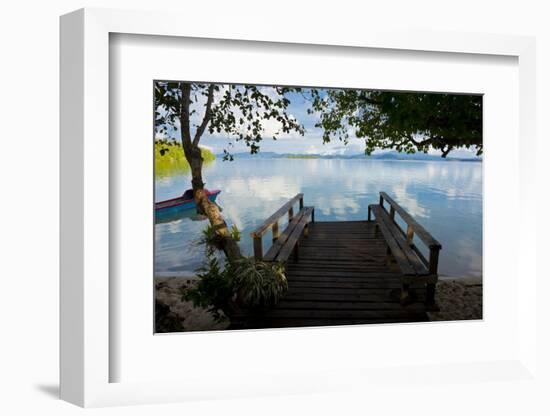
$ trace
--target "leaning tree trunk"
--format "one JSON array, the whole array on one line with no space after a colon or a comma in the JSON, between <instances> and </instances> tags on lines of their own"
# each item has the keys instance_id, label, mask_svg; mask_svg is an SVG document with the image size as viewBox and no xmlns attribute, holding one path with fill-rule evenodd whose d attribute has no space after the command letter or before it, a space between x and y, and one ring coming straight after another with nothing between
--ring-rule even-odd
<instances>
[{"instance_id":1,"label":"leaning tree trunk","mask_svg":"<svg viewBox=\"0 0 550 416\"><path fill-rule=\"evenodd\" d=\"M202 170L203 160L199 146L185 146L184 151L191 168L193 193L197 208L199 213L207 216L212 227L220 239L222 249L229 261L239 260L242 257L239 246L232 236L224 219L217 205L210 201L206 192L202 178Z\"/></svg>"},{"instance_id":2,"label":"leaning tree trunk","mask_svg":"<svg viewBox=\"0 0 550 416\"><path fill-rule=\"evenodd\" d=\"M193 193L198 212L207 216L213 229L219 238L222 249L230 262L237 260L242 257L238 244L232 237L225 221L220 211L216 205L208 200L208 196L204 188L204 183L202 179L202 167L203 161L200 148L198 144L203 133L210 119L215 85L211 84L208 89L208 97L206 105L205 115L201 124L197 129L194 139L191 138L190 127L190 121L191 85L187 83L181 83L181 96L182 98L180 120L181 141L185 156L191 168Z\"/></svg>"}]
</instances>

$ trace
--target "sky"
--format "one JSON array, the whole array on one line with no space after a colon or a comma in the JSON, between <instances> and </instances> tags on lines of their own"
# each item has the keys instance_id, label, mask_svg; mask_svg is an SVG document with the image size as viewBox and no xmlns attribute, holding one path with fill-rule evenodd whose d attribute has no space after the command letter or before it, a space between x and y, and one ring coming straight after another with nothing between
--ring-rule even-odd
<instances>
[{"instance_id":1,"label":"sky","mask_svg":"<svg viewBox=\"0 0 550 416\"><path fill-rule=\"evenodd\" d=\"M300 93L289 93L284 95L291 101L286 111L304 126L305 130L304 137L295 131L281 136L276 141L272 139L274 133L279 130L280 124L275 120L269 120L263 123L266 138L259 144L261 152L271 152L283 154L309 154L332 155L351 155L364 153L365 147L364 139L357 138L352 134L347 145L334 138L330 143L323 143L322 136L322 129L315 127L319 116L315 114L308 114L307 110L311 105ZM201 140L200 145L211 150L216 154L222 154L225 149L234 154L244 152L250 153L250 149L242 142L236 142L232 140L225 134L211 134L206 130ZM204 113L205 100L200 99L192 105L198 110L191 120L193 124L198 124ZM475 157L475 149L459 149L451 152L448 156L461 157ZM273 88L267 87L262 87L262 93L275 95ZM179 132L169 131L168 135L174 137L179 141ZM438 150L431 150L429 154L442 154ZM384 152L388 150L379 150L374 153ZM156 136L161 138L166 136ZM233 144L229 146L230 141Z\"/></svg>"}]
</instances>

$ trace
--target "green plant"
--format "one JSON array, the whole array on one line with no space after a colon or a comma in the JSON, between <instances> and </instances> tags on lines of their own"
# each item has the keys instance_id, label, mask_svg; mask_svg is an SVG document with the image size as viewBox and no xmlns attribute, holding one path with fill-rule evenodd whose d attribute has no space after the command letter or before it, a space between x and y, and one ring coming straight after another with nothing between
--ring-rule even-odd
<instances>
[{"instance_id":1,"label":"green plant","mask_svg":"<svg viewBox=\"0 0 550 416\"><path fill-rule=\"evenodd\" d=\"M192 301L194 305L207 309L218 320L222 320L224 316L219 312L222 311L227 317L238 308L243 308L255 312L264 310L276 304L287 291L288 285L283 265L279 263L271 263L256 261L252 258L243 258L232 263L226 259L223 268L215 256L210 256L204 266L197 270L199 281L196 287L184 289L182 291L182 300Z\"/></svg>"},{"instance_id":2,"label":"green plant","mask_svg":"<svg viewBox=\"0 0 550 416\"><path fill-rule=\"evenodd\" d=\"M206 248L207 255L208 257L214 254L215 249L222 250L223 244L222 246L223 240L215 231L211 224L210 224L202 230L202 236L198 242L200 244L204 244ZM229 231L232 238L237 242L239 242L241 238L241 233L233 223Z\"/></svg>"},{"instance_id":3,"label":"green plant","mask_svg":"<svg viewBox=\"0 0 550 416\"><path fill-rule=\"evenodd\" d=\"M198 242L198 244L204 245L206 249L206 254L208 258L214 255L216 249L221 250L221 239L219 235L215 231L211 224L210 224L202 230L202 235Z\"/></svg>"},{"instance_id":4,"label":"green plant","mask_svg":"<svg viewBox=\"0 0 550 416\"><path fill-rule=\"evenodd\" d=\"M241 233L235 224L234 223L231 227L230 232L231 236L235 241L239 242L241 239Z\"/></svg>"},{"instance_id":5,"label":"green plant","mask_svg":"<svg viewBox=\"0 0 550 416\"><path fill-rule=\"evenodd\" d=\"M221 237L217 234L212 226L209 225L203 229L199 243L206 245L206 263L196 271L200 281L195 287L182 290L182 300L192 301L195 306L203 307L212 313L217 320L223 319L222 311L227 317L237 308L244 308L253 311L260 311L274 305L287 290L288 286L284 266L279 263L272 263L257 261L252 257L242 257L233 261L226 258L222 266L216 255L216 250L221 250ZM236 241L240 241L241 233L235 225L230 228L231 237Z\"/></svg>"},{"instance_id":6,"label":"green plant","mask_svg":"<svg viewBox=\"0 0 550 416\"><path fill-rule=\"evenodd\" d=\"M232 308L231 304L234 297L234 293L231 280L228 275L226 267L222 269L217 258L210 256L206 264L197 270L197 274L199 281L195 287L182 289L182 300L193 302L194 306L199 306L208 310L214 317L218 321L224 320L224 316L221 311L227 316Z\"/></svg>"},{"instance_id":7,"label":"green plant","mask_svg":"<svg viewBox=\"0 0 550 416\"><path fill-rule=\"evenodd\" d=\"M281 296L285 294L288 288L288 283L286 278L284 266L279 263L270 263L259 261L255 261L254 257L238 259L232 266L233 270L232 273L233 287L239 302L247 308L256 309L258 308L263 309L275 305L279 300Z\"/></svg>"}]
</instances>

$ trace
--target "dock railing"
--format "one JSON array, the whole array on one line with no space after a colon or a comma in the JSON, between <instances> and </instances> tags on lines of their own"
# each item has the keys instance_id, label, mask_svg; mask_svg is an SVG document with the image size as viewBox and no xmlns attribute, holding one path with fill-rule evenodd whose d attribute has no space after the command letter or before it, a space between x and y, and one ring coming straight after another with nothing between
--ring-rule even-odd
<instances>
[{"instance_id":1,"label":"dock railing","mask_svg":"<svg viewBox=\"0 0 550 416\"><path fill-rule=\"evenodd\" d=\"M387 211L384 202L389 203L389 215L392 220L395 221L395 213L397 212L403 221L406 223L407 227L406 232L399 227L397 228L403 233L411 247L426 266L431 274L437 275L439 253L442 247L440 243L420 224L388 195L384 192L380 192L380 199L379 204ZM425 244L429 251L429 258L427 259L413 242L414 234ZM369 209L369 220L371 220L371 214Z\"/></svg>"},{"instance_id":2,"label":"dock railing","mask_svg":"<svg viewBox=\"0 0 550 416\"><path fill-rule=\"evenodd\" d=\"M294 216L294 207L297 202L300 211L304 209L303 198L303 194L299 193L288 201L250 234L253 240L254 254L256 260L263 260L263 249L262 238L271 228L272 236L272 242L276 242L280 235L279 226L279 220L286 215L288 215L288 221L290 222Z\"/></svg>"}]
</instances>

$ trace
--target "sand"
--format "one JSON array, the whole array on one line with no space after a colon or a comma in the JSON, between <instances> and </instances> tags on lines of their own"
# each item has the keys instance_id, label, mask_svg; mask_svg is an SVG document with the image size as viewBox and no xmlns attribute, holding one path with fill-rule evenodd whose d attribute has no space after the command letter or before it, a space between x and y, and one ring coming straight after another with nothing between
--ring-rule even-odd
<instances>
[{"instance_id":1,"label":"sand","mask_svg":"<svg viewBox=\"0 0 550 416\"><path fill-rule=\"evenodd\" d=\"M199 307L195 307L192 303L181 299L181 289L197 284L197 279L193 277L179 277L155 277L155 297L157 308L157 323L156 332L175 332L190 331L213 330L222 330L227 328L230 323L228 319L225 319L221 322L216 321L211 313L204 309ZM159 309L161 313L159 316Z\"/></svg>"},{"instance_id":2,"label":"sand","mask_svg":"<svg viewBox=\"0 0 550 416\"><path fill-rule=\"evenodd\" d=\"M483 288L481 278L472 278L440 277L437 287L436 296L436 302L440 309L440 312L428 312L429 318L434 321L465 320L469 320L482 319L482 306Z\"/></svg>"}]
</instances>

